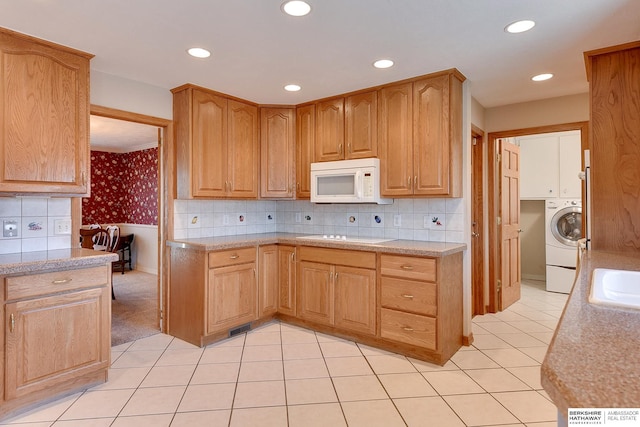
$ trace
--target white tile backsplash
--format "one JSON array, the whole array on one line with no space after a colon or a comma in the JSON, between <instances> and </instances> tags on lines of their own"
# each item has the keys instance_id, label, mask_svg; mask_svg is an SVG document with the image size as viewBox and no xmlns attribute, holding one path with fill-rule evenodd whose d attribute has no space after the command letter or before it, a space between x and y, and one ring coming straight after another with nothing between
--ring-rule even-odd
<instances>
[{"instance_id":1,"label":"white tile backsplash","mask_svg":"<svg viewBox=\"0 0 640 427\"><path fill-rule=\"evenodd\" d=\"M175 238L208 237L273 232L284 232L314 234L344 234L356 237L380 237L398 239L451 242L464 242L464 199L396 199L392 205L357 204L314 204L307 201L281 201L175 200L174 231ZM396 214L400 216L401 226L393 225ZM440 224L432 223L431 218L439 218ZM191 220L195 215L199 218L194 225ZM354 223L349 221L349 217L355 217ZM242 214L244 221L238 221ZM228 223L223 222L226 215ZM375 221L377 215L381 222Z\"/></svg>"}]
</instances>

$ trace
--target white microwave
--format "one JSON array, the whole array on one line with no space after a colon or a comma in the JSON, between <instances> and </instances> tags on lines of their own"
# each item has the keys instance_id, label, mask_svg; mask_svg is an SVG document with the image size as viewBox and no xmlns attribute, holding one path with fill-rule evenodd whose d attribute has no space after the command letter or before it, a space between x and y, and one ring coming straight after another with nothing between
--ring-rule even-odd
<instances>
[{"instance_id":1,"label":"white microwave","mask_svg":"<svg viewBox=\"0 0 640 427\"><path fill-rule=\"evenodd\" d=\"M311 202L320 203L362 203L393 204L393 199L380 198L380 161L376 158L361 159L311 163Z\"/></svg>"}]
</instances>

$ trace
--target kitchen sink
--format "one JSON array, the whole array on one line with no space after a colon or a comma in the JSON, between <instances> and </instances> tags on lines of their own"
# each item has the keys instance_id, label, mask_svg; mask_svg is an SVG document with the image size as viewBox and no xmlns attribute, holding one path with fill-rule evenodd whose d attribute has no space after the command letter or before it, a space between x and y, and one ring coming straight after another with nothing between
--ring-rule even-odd
<instances>
[{"instance_id":1,"label":"kitchen sink","mask_svg":"<svg viewBox=\"0 0 640 427\"><path fill-rule=\"evenodd\" d=\"M621 307L640 309L640 271L621 270L597 268L593 272L589 302L599 304L603 304Z\"/></svg>"},{"instance_id":2,"label":"kitchen sink","mask_svg":"<svg viewBox=\"0 0 640 427\"><path fill-rule=\"evenodd\" d=\"M316 240L340 243L349 243L372 244L376 244L394 240L396 239L376 238L352 237L337 235L338 236L330 235L310 235L308 236L299 236L296 238L303 240Z\"/></svg>"}]
</instances>

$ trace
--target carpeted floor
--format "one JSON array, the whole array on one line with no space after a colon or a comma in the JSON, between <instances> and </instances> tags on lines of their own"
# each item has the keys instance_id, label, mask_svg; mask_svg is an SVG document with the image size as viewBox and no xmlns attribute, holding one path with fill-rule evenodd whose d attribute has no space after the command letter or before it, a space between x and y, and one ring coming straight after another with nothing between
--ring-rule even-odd
<instances>
[{"instance_id":1,"label":"carpeted floor","mask_svg":"<svg viewBox=\"0 0 640 427\"><path fill-rule=\"evenodd\" d=\"M113 272L113 286L116 300L112 300L112 314L111 345L115 346L149 336L160 332L157 322L157 276L135 270L131 271L127 270L124 275L118 272Z\"/></svg>"}]
</instances>

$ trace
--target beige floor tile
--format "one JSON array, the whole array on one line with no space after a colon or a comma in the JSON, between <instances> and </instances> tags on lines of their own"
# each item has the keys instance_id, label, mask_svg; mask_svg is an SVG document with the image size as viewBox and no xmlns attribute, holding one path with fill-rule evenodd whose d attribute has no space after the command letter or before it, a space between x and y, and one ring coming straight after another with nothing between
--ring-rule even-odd
<instances>
[{"instance_id":1,"label":"beige floor tile","mask_svg":"<svg viewBox=\"0 0 640 427\"><path fill-rule=\"evenodd\" d=\"M483 353L477 350L473 350L471 351L463 351L465 352L458 351L451 359L459 368L464 369L475 369L490 368L499 367L496 363Z\"/></svg>"},{"instance_id":2,"label":"beige floor tile","mask_svg":"<svg viewBox=\"0 0 640 427\"><path fill-rule=\"evenodd\" d=\"M314 332L307 330L283 330L281 333L282 344L296 344L313 343L317 343L318 341Z\"/></svg>"},{"instance_id":3,"label":"beige floor tile","mask_svg":"<svg viewBox=\"0 0 640 427\"><path fill-rule=\"evenodd\" d=\"M219 383L236 382L238 378L240 363L214 363L210 364L199 364L196 368L192 378L189 384L200 384Z\"/></svg>"},{"instance_id":4,"label":"beige floor tile","mask_svg":"<svg viewBox=\"0 0 640 427\"><path fill-rule=\"evenodd\" d=\"M232 412L231 419L229 427L287 427L287 410L286 406L276 406L274 407L235 409Z\"/></svg>"},{"instance_id":5,"label":"beige floor tile","mask_svg":"<svg viewBox=\"0 0 640 427\"><path fill-rule=\"evenodd\" d=\"M292 405L315 403L337 402L337 399L333 384L330 378L315 378L313 379L308 379L286 380L286 387L287 404Z\"/></svg>"},{"instance_id":6,"label":"beige floor tile","mask_svg":"<svg viewBox=\"0 0 640 427\"><path fill-rule=\"evenodd\" d=\"M121 355L111 366L114 368L125 368L148 367L154 366L155 364L162 354L162 350L151 350L149 351L128 351Z\"/></svg>"},{"instance_id":7,"label":"beige floor tile","mask_svg":"<svg viewBox=\"0 0 640 427\"><path fill-rule=\"evenodd\" d=\"M441 372L423 372L422 374L436 391L441 395L465 394L476 393L482 393L485 391L476 383L463 371L443 371Z\"/></svg>"},{"instance_id":8,"label":"beige floor tile","mask_svg":"<svg viewBox=\"0 0 640 427\"><path fill-rule=\"evenodd\" d=\"M241 364L238 380L240 382L259 381L282 380L284 379L283 366L283 361L266 361L264 362L245 362Z\"/></svg>"},{"instance_id":9,"label":"beige floor tile","mask_svg":"<svg viewBox=\"0 0 640 427\"><path fill-rule=\"evenodd\" d=\"M498 321L494 322L490 322L482 323L481 326L488 331L493 334L499 334L518 333L522 331L520 331L506 322L502 321Z\"/></svg>"},{"instance_id":10,"label":"beige floor tile","mask_svg":"<svg viewBox=\"0 0 640 427\"><path fill-rule=\"evenodd\" d=\"M483 335L490 334L490 332L483 328L482 329L481 323L476 323L474 320L472 323L472 331L474 338L479 335Z\"/></svg>"},{"instance_id":11,"label":"beige floor tile","mask_svg":"<svg viewBox=\"0 0 640 427\"><path fill-rule=\"evenodd\" d=\"M366 358L362 356L358 357L338 357L325 359L327 367L331 376L334 377L358 375L373 375L374 373L368 363Z\"/></svg>"},{"instance_id":12,"label":"beige floor tile","mask_svg":"<svg viewBox=\"0 0 640 427\"><path fill-rule=\"evenodd\" d=\"M466 425L473 426L478 426L513 423L517 423L518 419L515 417L489 394L484 393L482 394L472 394L449 396L443 396L444 399Z\"/></svg>"},{"instance_id":13,"label":"beige floor tile","mask_svg":"<svg viewBox=\"0 0 640 427\"><path fill-rule=\"evenodd\" d=\"M242 362L263 361L282 361L282 345L263 345L261 346L245 346L242 356Z\"/></svg>"},{"instance_id":14,"label":"beige floor tile","mask_svg":"<svg viewBox=\"0 0 640 427\"><path fill-rule=\"evenodd\" d=\"M480 350L488 349L511 348L513 347L507 343L503 340L492 334L487 334L485 335L474 335L473 347L474 347Z\"/></svg>"},{"instance_id":15,"label":"beige floor tile","mask_svg":"<svg viewBox=\"0 0 640 427\"><path fill-rule=\"evenodd\" d=\"M167 348L167 350L184 350L188 349L199 350L204 350L204 349L175 337L174 338L173 340L172 340Z\"/></svg>"},{"instance_id":16,"label":"beige floor tile","mask_svg":"<svg viewBox=\"0 0 640 427\"><path fill-rule=\"evenodd\" d=\"M240 362L242 357L243 351L243 347L239 346L227 346L223 347L207 347L204 351L199 364L218 363L225 363Z\"/></svg>"},{"instance_id":17,"label":"beige floor tile","mask_svg":"<svg viewBox=\"0 0 640 427\"><path fill-rule=\"evenodd\" d=\"M536 332L549 332L553 330L544 325L538 322L526 319L528 320L512 321L507 323L511 325L522 331L527 333Z\"/></svg>"},{"instance_id":18,"label":"beige floor tile","mask_svg":"<svg viewBox=\"0 0 640 427\"><path fill-rule=\"evenodd\" d=\"M525 427L557 427L558 423L555 421L551 422L547 422L535 423L527 423L526 422Z\"/></svg>"},{"instance_id":19,"label":"beige floor tile","mask_svg":"<svg viewBox=\"0 0 640 427\"><path fill-rule=\"evenodd\" d=\"M175 412L185 391L186 386L174 386L170 387L142 388L135 391L131 398L124 407L119 415L124 416L152 414L162 414Z\"/></svg>"},{"instance_id":20,"label":"beige floor tile","mask_svg":"<svg viewBox=\"0 0 640 427\"><path fill-rule=\"evenodd\" d=\"M150 367L145 367L143 368L134 368L110 369L108 375L108 381L91 389L92 391L103 390L125 389L130 388L138 388L151 369Z\"/></svg>"},{"instance_id":21,"label":"beige floor tile","mask_svg":"<svg viewBox=\"0 0 640 427\"><path fill-rule=\"evenodd\" d=\"M36 408L2 420L0 421L0 425L10 424L14 425L19 424L32 424L45 423L46 425L50 425L52 421L56 420L84 393L78 393L41 405Z\"/></svg>"},{"instance_id":22,"label":"beige floor tile","mask_svg":"<svg viewBox=\"0 0 640 427\"><path fill-rule=\"evenodd\" d=\"M323 404L298 405L288 406L289 427L347 427L341 407L338 403L325 403Z\"/></svg>"},{"instance_id":23,"label":"beige floor tile","mask_svg":"<svg viewBox=\"0 0 640 427\"><path fill-rule=\"evenodd\" d=\"M492 396L497 400L521 421L526 423L533 422L549 422L557 419L557 408L548 400L535 391L520 391L516 392L492 393Z\"/></svg>"},{"instance_id":24,"label":"beige floor tile","mask_svg":"<svg viewBox=\"0 0 640 427\"><path fill-rule=\"evenodd\" d=\"M548 346L541 347L522 347L518 349L528 356L532 358L541 364L543 361L548 349Z\"/></svg>"},{"instance_id":25,"label":"beige floor tile","mask_svg":"<svg viewBox=\"0 0 640 427\"><path fill-rule=\"evenodd\" d=\"M270 406L278 406L286 404L285 397L285 390L284 381L266 381L262 382L254 382L238 383L233 404L233 408L246 408Z\"/></svg>"},{"instance_id":26,"label":"beige floor tile","mask_svg":"<svg viewBox=\"0 0 640 427\"><path fill-rule=\"evenodd\" d=\"M368 346L363 344L358 343L357 345L360 349L363 355L368 356L389 355L393 355L394 353L393 352Z\"/></svg>"},{"instance_id":27,"label":"beige floor tile","mask_svg":"<svg viewBox=\"0 0 640 427\"><path fill-rule=\"evenodd\" d=\"M176 413L171 424L171 427L228 427L231 413L231 410L221 410L219 411L202 411L196 412Z\"/></svg>"},{"instance_id":28,"label":"beige floor tile","mask_svg":"<svg viewBox=\"0 0 640 427\"><path fill-rule=\"evenodd\" d=\"M178 408L177 412L208 411L230 409L232 406L236 385L233 383L222 383L218 384L189 385L186 390Z\"/></svg>"},{"instance_id":29,"label":"beige floor tile","mask_svg":"<svg viewBox=\"0 0 640 427\"><path fill-rule=\"evenodd\" d=\"M519 315L519 314L509 310L505 310L494 314L495 318L505 322L517 321L526 320L523 316Z\"/></svg>"},{"instance_id":30,"label":"beige floor tile","mask_svg":"<svg viewBox=\"0 0 640 427\"><path fill-rule=\"evenodd\" d=\"M185 365L190 364L197 365L204 351L202 348L185 348L183 349L177 349L173 350L167 349L157 361L156 366Z\"/></svg>"},{"instance_id":31,"label":"beige floor tile","mask_svg":"<svg viewBox=\"0 0 640 427\"><path fill-rule=\"evenodd\" d=\"M411 358L407 358L414 366L419 372L449 371L452 370L459 370L459 367L449 360L442 366L438 365L428 362Z\"/></svg>"},{"instance_id":32,"label":"beige floor tile","mask_svg":"<svg viewBox=\"0 0 640 427\"><path fill-rule=\"evenodd\" d=\"M247 334L245 341L245 346L264 345L277 345L281 344L281 336L279 330L275 332L261 332L257 333L253 331Z\"/></svg>"},{"instance_id":33,"label":"beige floor tile","mask_svg":"<svg viewBox=\"0 0 640 427\"><path fill-rule=\"evenodd\" d=\"M165 350L170 344L173 339L172 336L160 333L137 340L128 348L128 351L153 350Z\"/></svg>"},{"instance_id":34,"label":"beige floor tile","mask_svg":"<svg viewBox=\"0 0 640 427\"><path fill-rule=\"evenodd\" d=\"M400 415L391 401L392 400L375 400L371 401L365 401L343 402L342 407L349 427L404 427L405 424Z\"/></svg>"},{"instance_id":35,"label":"beige floor tile","mask_svg":"<svg viewBox=\"0 0 640 427\"><path fill-rule=\"evenodd\" d=\"M531 366L527 367L517 367L505 368L510 372L530 387L536 390L542 389L540 378L541 375L540 366Z\"/></svg>"},{"instance_id":36,"label":"beige floor tile","mask_svg":"<svg viewBox=\"0 0 640 427\"><path fill-rule=\"evenodd\" d=\"M117 416L132 396L135 390L131 389L126 389L122 390L87 391L75 400L75 401L59 418L63 420L91 418L112 417Z\"/></svg>"},{"instance_id":37,"label":"beige floor tile","mask_svg":"<svg viewBox=\"0 0 640 427\"><path fill-rule=\"evenodd\" d=\"M68 420L57 421L50 426L54 427L109 427L113 425L115 418L96 418L92 419ZM45 427L50 425L50 423L43 424L41 425L38 423L33 424L29 423L30 424L12 424L12 427L17 427L21 426L28 427Z\"/></svg>"},{"instance_id":38,"label":"beige floor tile","mask_svg":"<svg viewBox=\"0 0 640 427\"><path fill-rule=\"evenodd\" d=\"M355 343L340 340L338 341L328 341L324 342L319 340L320 345L322 352L324 358L338 357L362 356L361 351Z\"/></svg>"},{"instance_id":39,"label":"beige floor tile","mask_svg":"<svg viewBox=\"0 0 640 427\"><path fill-rule=\"evenodd\" d=\"M483 352L501 366L506 367L533 366L539 365L539 362L526 355L517 349L491 349L487 350L483 350Z\"/></svg>"},{"instance_id":40,"label":"beige floor tile","mask_svg":"<svg viewBox=\"0 0 640 427\"><path fill-rule=\"evenodd\" d=\"M144 426L165 427L169 427L173 418L173 414L156 414L152 415L144 415L120 417L116 418L112 425L114 427L137 427Z\"/></svg>"},{"instance_id":41,"label":"beige floor tile","mask_svg":"<svg viewBox=\"0 0 640 427\"><path fill-rule=\"evenodd\" d=\"M394 403L409 427L465 427L465 425L456 414L441 397L418 397L416 398L410 398L394 399Z\"/></svg>"},{"instance_id":42,"label":"beige floor tile","mask_svg":"<svg viewBox=\"0 0 640 427\"><path fill-rule=\"evenodd\" d=\"M404 356L396 354L389 355L367 356L367 360L376 374L403 373L416 372L417 370L413 364Z\"/></svg>"},{"instance_id":43,"label":"beige floor tile","mask_svg":"<svg viewBox=\"0 0 640 427\"><path fill-rule=\"evenodd\" d=\"M554 335L553 331L549 332L534 332L528 333L532 336L542 342L548 345L551 341Z\"/></svg>"},{"instance_id":44,"label":"beige floor tile","mask_svg":"<svg viewBox=\"0 0 640 427\"><path fill-rule=\"evenodd\" d=\"M134 342L127 342L129 343L125 343L115 346L111 347L111 351L112 353L117 352L123 352L130 348L131 346Z\"/></svg>"},{"instance_id":45,"label":"beige floor tile","mask_svg":"<svg viewBox=\"0 0 640 427\"><path fill-rule=\"evenodd\" d=\"M242 333L244 334L239 334L208 345L204 348L207 349L212 348L235 347L243 347L246 339L246 334Z\"/></svg>"},{"instance_id":46,"label":"beige floor tile","mask_svg":"<svg viewBox=\"0 0 640 427\"><path fill-rule=\"evenodd\" d=\"M285 360L306 359L315 359L323 357L318 343L300 343L298 344L286 344L282 346L283 357Z\"/></svg>"},{"instance_id":47,"label":"beige floor tile","mask_svg":"<svg viewBox=\"0 0 640 427\"><path fill-rule=\"evenodd\" d=\"M180 366L156 366L151 369L149 373L143 381L140 387L151 387L174 386L187 385L191 378L195 369L196 365L184 365Z\"/></svg>"},{"instance_id":48,"label":"beige floor tile","mask_svg":"<svg viewBox=\"0 0 640 427\"><path fill-rule=\"evenodd\" d=\"M247 335L254 334L276 332L280 332L281 330L281 323L278 321L274 320L267 323L261 325L248 332Z\"/></svg>"},{"instance_id":49,"label":"beige floor tile","mask_svg":"<svg viewBox=\"0 0 640 427\"><path fill-rule=\"evenodd\" d=\"M497 333L496 336L514 347L520 348L521 347L533 347L544 346L545 343L524 332L518 332L520 333L507 334Z\"/></svg>"},{"instance_id":50,"label":"beige floor tile","mask_svg":"<svg viewBox=\"0 0 640 427\"><path fill-rule=\"evenodd\" d=\"M476 369L464 371L485 390L489 392L518 391L521 390L532 390L529 386L520 380L504 368L500 368L496 369Z\"/></svg>"},{"instance_id":51,"label":"beige floor tile","mask_svg":"<svg viewBox=\"0 0 640 427\"><path fill-rule=\"evenodd\" d=\"M341 402L352 401L373 400L378 399L388 399L388 395L378 379L375 375L368 375L366 376L354 376L333 378L333 382L338 398Z\"/></svg>"},{"instance_id":52,"label":"beige floor tile","mask_svg":"<svg viewBox=\"0 0 640 427\"><path fill-rule=\"evenodd\" d=\"M329 375L324 358L318 359L310 359L288 360L284 360L284 371L285 379L319 378L328 377Z\"/></svg>"},{"instance_id":53,"label":"beige floor tile","mask_svg":"<svg viewBox=\"0 0 640 427\"><path fill-rule=\"evenodd\" d=\"M392 399L401 398L432 396L438 395L437 393L420 373L401 373L399 374L389 374L379 375L378 378L389 395Z\"/></svg>"}]
</instances>

